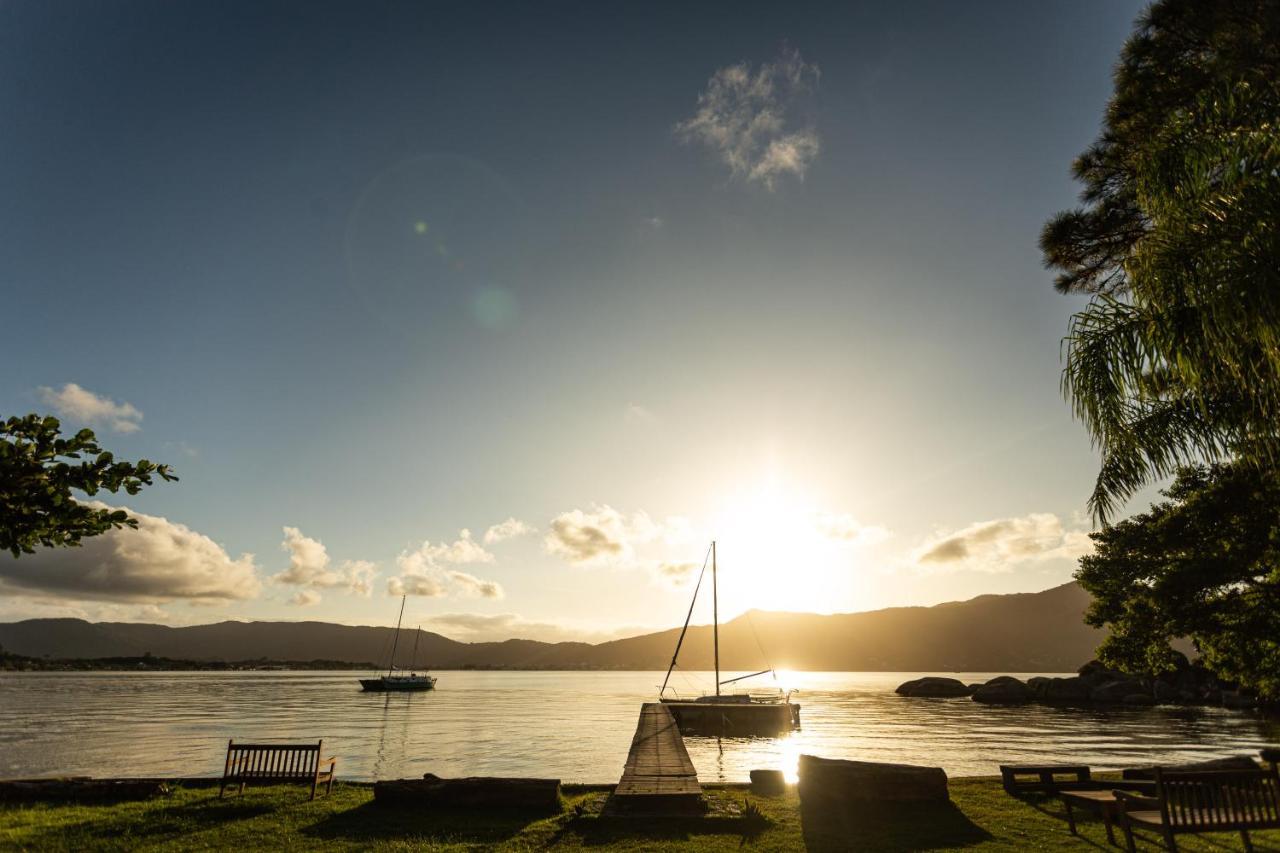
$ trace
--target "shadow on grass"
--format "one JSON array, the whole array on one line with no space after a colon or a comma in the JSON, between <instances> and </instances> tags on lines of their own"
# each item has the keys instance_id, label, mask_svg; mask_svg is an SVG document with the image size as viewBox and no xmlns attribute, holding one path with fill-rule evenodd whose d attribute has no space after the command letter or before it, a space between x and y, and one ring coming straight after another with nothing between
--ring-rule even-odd
<instances>
[{"instance_id":1,"label":"shadow on grass","mask_svg":"<svg viewBox=\"0 0 1280 853\"><path fill-rule=\"evenodd\" d=\"M473 812L426 807L380 805L371 801L362 805L333 814L301 830L302 835L325 840L367 841L408 840L479 844L493 844L516 837L530 825L550 817L547 813L507 810L489 810Z\"/></svg>"},{"instance_id":2,"label":"shadow on grass","mask_svg":"<svg viewBox=\"0 0 1280 853\"><path fill-rule=\"evenodd\" d=\"M53 823L35 830L30 839L33 849L74 849L91 846L90 842L99 842L128 837L131 846L140 842L153 841L157 842L209 830L220 830L232 822L253 819L277 810L272 804L210 798L169 804L152 801L144 812L119 813L91 808L77 809L79 819Z\"/></svg>"},{"instance_id":3,"label":"shadow on grass","mask_svg":"<svg viewBox=\"0 0 1280 853\"><path fill-rule=\"evenodd\" d=\"M994 836L972 821L952 803L907 804L903 803L879 803L863 805L844 805L837 807L802 802L800 808L802 831L806 849L813 851L847 850L851 848L888 851L912 851L964 847L991 840Z\"/></svg>"},{"instance_id":4,"label":"shadow on grass","mask_svg":"<svg viewBox=\"0 0 1280 853\"><path fill-rule=\"evenodd\" d=\"M741 817L706 816L702 817L580 816L568 820L552 837L552 843L558 843L567 838L574 838L583 846L605 846L621 842L645 841L656 844L662 842L685 842L696 836L717 835L737 837L743 845L760 836L772 826L771 822L745 819Z\"/></svg>"}]
</instances>

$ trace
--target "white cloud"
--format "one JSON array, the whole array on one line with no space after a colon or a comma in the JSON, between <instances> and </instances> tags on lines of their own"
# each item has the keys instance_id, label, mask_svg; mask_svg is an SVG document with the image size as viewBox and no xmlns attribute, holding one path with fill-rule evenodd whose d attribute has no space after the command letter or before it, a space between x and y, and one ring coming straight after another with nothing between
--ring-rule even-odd
<instances>
[{"instance_id":1,"label":"white cloud","mask_svg":"<svg viewBox=\"0 0 1280 853\"><path fill-rule=\"evenodd\" d=\"M632 423L639 423L644 424L653 422L657 419L654 412L646 406L633 402L628 404L624 412L625 420Z\"/></svg>"},{"instance_id":2,"label":"white cloud","mask_svg":"<svg viewBox=\"0 0 1280 853\"><path fill-rule=\"evenodd\" d=\"M681 517L670 517L656 523L642 510L626 516L608 505L596 505L587 510L576 509L564 512L552 519L543 543L546 551L576 565L625 564L632 562L635 556L634 546L661 539L668 544L681 544L687 540L691 528L687 520Z\"/></svg>"},{"instance_id":3,"label":"white cloud","mask_svg":"<svg viewBox=\"0 0 1280 853\"><path fill-rule=\"evenodd\" d=\"M388 582L388 594L396 596L409 595L428 597L442 597L447 594L443 584L435 578L422 575L407 574L390 578Z\"/></svg>"},{"instance_id":4,"label":"white cloud","mask_svg":"<svg viewBox=\"0 0 1280 853\"><path fill-rule=\"evenodd\" d=\"M701 564L693 562L659 562L654 569L655 574L661 579L676 585L681 585L690 581L700 568Z\"/></svg>"},{"instance_id":5,"label":"white cloud","mask_svg":"<svg viewBox=\"0 0 1280 853\"><path fill-rule=\"evenodd\" d=\"M884 541L891 536L889 530L881 526L863 524L848 514L818 513L815 519L815 524L819 532L827 538L857 545L873 545Z\"/></svg>"},{"instance_id":6,"label":"white cloud","mask_svg":"<svg viewBox=\"0 0 1280 853\"><path fill-rule=\"evenodd\" d=\"M764 63L755 71L744 62L715 71L698 99L698 108L694 115L676 126L676 133L687 142L698 143L714 151L735 177L757 182L772 190L782 176L789 174L801 180L821 150L820 140L812 123L804 114L821 75L817 65L804 62L798 51L785 49L774 62Z\"/></svg>"},{"instance_id":7,"label":"white cloud","mask_svg":"<svg viewBox=\"0 0 1280 853\"><path fill-rule=\"evenodd\" d=\"M321 602L321 595L313 590L308 589L304 589L299 591L289 599L289 604L297 606L312 606Z\"/></svg>"},{"instance_id":8,"label":"white cloud","mask_svg":"<svg viewBox=\"0 0 1280 853\"><path fill-rule=\"evenodd\" d=\"M61 416L89 423L104 423L116 432L131 433L140 429L143 413L130 403L117 403L109 398L98 395L74 383L66 383L59 391L43 385L38 389L41 399Z\"/></svg>"},{"instance_id":9,"label":"white cloud","mask_svg":"<svg viewBox=\"0 0 1280 853\"><path fill-rule=\"evenodd\" d=\"M1000 572L1009 571L1019 563L1061 558L1074 560L1091 552L1094 545L1085 530L1066 530L1060 519L1052 513L1033 513L1026 516L977 522L960 530L933 536L918 549L915 558L919 566L931 568L964 568L977 571Z\"/></svg>"},{"instance_id":10,"label":"white cloud","mask_svg":"<svg viewBox=\"0 0 1280 853\"><path fill-rule=\"evenodd\" d=\"M322 589L342 588L366 597L371 594L373 576L377 574L377 564L366 560L344 561L338 570L332 569L326 547L318 540L305 536L298 528L286 526L282 528L285 537L280 548L290 553L289 568L271 577L272 583ZM313 600L304 603L311 604L319 600L318 596Z\"/></svg>"},{"instance_id":11,"label":"white cloud","mask_svg":"<svg viewBox=\"0 0 1280 853\"><path fill-rule=\"evenodd\" d=\"M388 591L391 595L416 595L428 597L443 597L451 592L498 599L504 594L499 583L478 578L466 572L445 569L445 565L494 563L494 556L474 540L469 530L463 528L454 542L433 544L426 540L415 550L402 552L396 561L402 575L389 580ZM493 527L497 528L512 522L523 524L513 519Z\"/></svg>"},{"instance_id":12,"label":"white cloud","mask_svg":"<svg viewBox=\"0 0 1280 853\"><path fill-rule=\"evenodd\" d=\"M452 570L447 573L447 577L461 590L468 594L484 598L499 599L503 597L504 593L501 585L496 582L483 580L468 573L457 570Z\"/></svg>"},{"instance_id":13,"label":"white cloud","mask_svg":"<svg viewBox=\"0 0 1280 853\"><path fill-rule=\"evenodd\" d=\"M505 521L489 526L484 535L484 543L490 544L525 535L535 532L535 528L525 522L509 516Z\"/></svg>"},{"instance_id":14,"label":"white cloud","mask_svg":"<svg viewBox=\"0 0 1280 853\"><path fill-rule=\"evenodd\" d=\"M6 585L57 594L66 598L151 604L159 604L176 600L209 604L254 598L261 588L252 553L233 559L215 541L179 523L122 508L139 523L138 529L124 528L86 539L80 547L43 549L20 558L0 557L0 578ZM89 506L107 508L105 504L90 501Z\"/></svg>"}]
</instances>

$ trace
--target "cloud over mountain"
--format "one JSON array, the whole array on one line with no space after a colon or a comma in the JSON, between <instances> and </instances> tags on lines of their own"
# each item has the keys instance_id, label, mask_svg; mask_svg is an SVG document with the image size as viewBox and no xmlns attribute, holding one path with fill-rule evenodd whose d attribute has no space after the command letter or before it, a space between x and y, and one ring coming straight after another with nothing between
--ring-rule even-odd
<instances>
[{"instance_id":1,"label":"cloud over mountain","mask_svg":"<svg viewBox=\"0 0 1280 853\"><path fill-rule=\"evenodd\" d=\"M122 508L138 521L138 529L122 528L83 540L81 547L40 549L37 553L19 558L0 557L0 583L6 586L57 594L69 598L153 604L182 600L200 604L214 604L254 598L262 588L252 553L233 559L213 540L180 523ZM91 501L90 506L105 508L105 504Z\"/></svg>"},{"instance_id":2,"label":"cloud over mountain","mask_svg":"<svg viewBox=\"0 0 1280 853\"><path fill-rule=\"evenodd\" d=\"M1092 542L1085 531L1065 529L1060 519L1052 513L1032 513L1026 516L977 522L956 531L932 537L917 550L916 561L922 566L938 568L965 568L982 571L997 572L1009 571L1018 563L1058 558L1077 559L1092 550Z\"/></svg>"}]
</instances>

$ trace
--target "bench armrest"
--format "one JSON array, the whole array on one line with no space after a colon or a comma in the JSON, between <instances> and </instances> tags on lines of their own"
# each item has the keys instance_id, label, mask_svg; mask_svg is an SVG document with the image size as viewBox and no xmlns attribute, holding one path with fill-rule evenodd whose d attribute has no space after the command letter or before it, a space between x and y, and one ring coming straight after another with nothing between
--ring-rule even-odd
<instances>
[{"instance_id":1,"label":"bench armrest","mask_svg":"<svg viewBox=\"0 0 1280 853\"><path fill-rule=\"evenodd\" d=\"M317 767L322 767L326 765L332 767L336 765L336 756L332 756L327 758L322 759L318 762Z\"/></svg>"},{"instance_id":2,"label":"bench armrest","mask_svg":"<svg viewBox=\"0 0 1280 853\"><path fill-rule=\"evenodd\" d=\"M1113 794L1124 811L1155 810L1160 810L1160 799L1153 797L1140 795L1126 790L1114 789Z\"/></svg>"}]
</instances>

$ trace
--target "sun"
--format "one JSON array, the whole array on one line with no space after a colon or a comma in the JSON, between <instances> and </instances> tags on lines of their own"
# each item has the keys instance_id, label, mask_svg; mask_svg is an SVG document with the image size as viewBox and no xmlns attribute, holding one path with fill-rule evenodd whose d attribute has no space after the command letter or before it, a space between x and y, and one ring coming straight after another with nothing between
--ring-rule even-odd
<instances>
[{"instance_id":1,"label":"sun","mask_svg":"<svg viewBox=\"0 0 1280 853\"><path fill-rule=\"evenodd\" d=\"M749 608L827 612L851 606L847 599L857 560L845 543L836 542L823 534L816 502L802 491L776 481L766 481L725 496L713 519L712 530L717 541L721 619L730 618Z\"/></svg>"}]
</instances>

